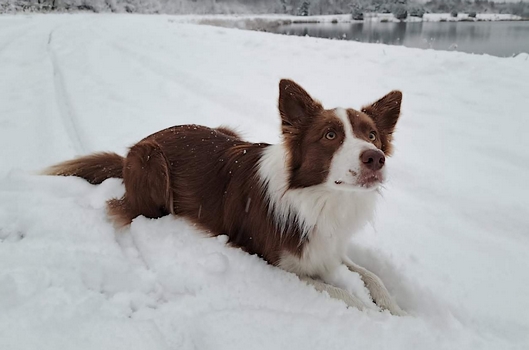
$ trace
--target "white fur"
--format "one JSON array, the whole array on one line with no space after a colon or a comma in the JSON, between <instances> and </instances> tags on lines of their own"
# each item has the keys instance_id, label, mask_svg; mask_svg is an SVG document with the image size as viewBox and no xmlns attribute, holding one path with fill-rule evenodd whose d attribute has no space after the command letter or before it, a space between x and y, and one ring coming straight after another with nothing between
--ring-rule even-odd
<instances>
[{"instance_id":1,"label":"white fur","mask_svg":"<svg viewBox=\"0 0 529 350\"><path fill-rule=\"evenodd\" d=\"M361 192L343 191L338 187L330 187L326 183L301 189L288 189L287 153L282 144L269 146L265 151L261 160L259 168L260 176L267 189L266 195L270 203L270 208L282 232L288 223L296 223L302 230L302 241L307 240L301 259L286 252L282 257L279 265L284 269L300 275L315 276L323 277L334 273L335 269L342 263L342 257L352 234L360 229L373 217L377 195L377 191L365 191Z\"/></svg>"},{"instance_id":2,"label":"white fur","mask_svg":"<svg viewBox=\"0 0 529 350\"><path fill-rule=\"evenodd\" d=\"M346 249L352 235L373 218L378 192L373 189L369 191L359 191L355 176L348 170L361 174L360 153L375 146L355 137L345 109L336 109L336 115L344 124L346 135L343 145L333 158L327 181L323 184L297 189L288 189L288 152L283 144L272 145L265 149L259 165L259 174L266 191L265 195L269 201L271 211L283 235L288 224L296 224L301 228L302 234L300 242L305 244L301 258L285 251L281 257L279 267L303 277L307 276L319 278L325 283L318 285L319 290L326 290L330 293L336 293L332 286L324 287L328 283L340 288L347 286L349 281L341 280L337 271L344 263L352 272L359 273L374 300L382 300L381 307L389 309L394 315L402 312L391 299L387 291L377 276L353 263L346 256ZM355 296L354 301L342 299L350 305L357 303L363 303ZM343 185L336 185L333 181L343 181Z\"/></svg>"},{"instance_id":3,"label":"white fur","mask_svg":"<svg viewBox=\"0 0 529 350\"><path fill-rule=\"evenodd\" d=\"M362 227L366 222L372 218L376 197L376 192L362 192L357 193L342 191L337 187L332 188L324 184L298 189L288 189L287 152L283 144L271 145L265 150L260 162L259 169L260 177L267 190L266 194L270 203L270 208L282 232L288 223L296 223L302 230L302 240L307 238L312 239L317 238L311 235L317 225L318 231L329 232L329 238L337 239L336 232L353 231Z\"/></svg>"}]
</instances>

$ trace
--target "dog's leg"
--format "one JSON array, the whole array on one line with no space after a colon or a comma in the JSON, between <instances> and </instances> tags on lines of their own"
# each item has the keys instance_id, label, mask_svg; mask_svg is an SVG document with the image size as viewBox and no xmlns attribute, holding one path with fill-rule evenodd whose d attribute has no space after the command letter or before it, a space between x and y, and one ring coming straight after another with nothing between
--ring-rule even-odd
<instances>
[{"instance_id":1,"label":"dog's leg","mask_svg":"<svg viewBox=\"0 0 529 350\"><path fill-rule=\"evenodd\" d=\"M300 279L306 282L314 287L317 291L324 292L324 291L328 293L330 297L336 299L344 301L349 307L354 307L360 310L368 309L377 310L374 306L368 305L358 298L345 290L331 285L321 281L315 280L306 276L300 277Z\"/></svg>"},{"instance_id":2,"label":"dog's leg","mask_svg":"<svg viewBox=\"0 0 529 350\"><path fill-rule=\"evenodd\" d=\"M380 307L387 310L392 314L398 316L403 316L407 314L394 302L385 286L378 276L353 262L348 258L344 258L343 262L350 270L359 274L369 291L374 302Z\"/></svg>"},{"instance_id":3,"label":"dog's leg","mask_svg":"<svg viewBox=\"0 0 529 350\"><path fill-rule=\"evenodd\" d=\"M125 187L125 195L120 199L112 199L107 202L108 212L118 226L124 226L129 224L137 216L142 215L148 218L158 218L173 212L172 193L170 186L169 172L168 163L162 150L156 142L151 140L143 140L131 148L124 162L123 175L123 180Z\"/></svg>"}]
</instances>

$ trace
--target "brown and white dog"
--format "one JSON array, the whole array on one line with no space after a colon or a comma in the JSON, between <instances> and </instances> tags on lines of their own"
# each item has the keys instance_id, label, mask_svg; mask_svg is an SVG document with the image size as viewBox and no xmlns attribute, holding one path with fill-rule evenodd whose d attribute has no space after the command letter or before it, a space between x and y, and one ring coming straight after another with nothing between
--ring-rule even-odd
<instances>
[{"instance_id":1,"label":"brown and white dog","mask_svg":"<svg viewBox=\"0 0 529 350\"><path fill-rule=\"evenodd\" d=\"M113 153L99 153L64 162L46 169L45 174L81 177L95 185L111 177L123 178L125 192L124 197L108 201L108 212L118 225L128 225L139 214L154 219L170 214L186 218L213 235L227 234L230 243L260 256L270 263L293 273L334 297L344 300L351 307L378 309L341 289L348 283L338 277L336 271L344 265L360 275L376 304L396 315L404 314L377 276L352 262L346 255L347 245L353 233L363 227L373 216L379 186L385 179L385 157L391 154L392 134L400 114L402 94L398 91L391 92L373 104L363 107L361 111L338 108L326 110L301 87L291 80L281 80L279 86L279 108L282 124L282 143L274 145L244 141L233 131L225 127L215 129L196 125L175 126L150 135L133 146L125 158Z\"/></svg>"}]
</instances>

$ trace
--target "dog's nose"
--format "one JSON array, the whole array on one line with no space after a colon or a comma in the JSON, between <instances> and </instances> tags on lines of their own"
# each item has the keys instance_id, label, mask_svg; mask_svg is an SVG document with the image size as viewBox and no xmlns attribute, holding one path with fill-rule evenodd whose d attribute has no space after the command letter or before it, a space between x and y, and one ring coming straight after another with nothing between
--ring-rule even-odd
<instances>
[{"instance_id":1,"label":"dog's nose","mask_svg":"<svg viewBox=\"0 0 529 350\"><path fill-rule=\"evenodd\" d=\"M385 157L383 153L381 151L377 150L370 149L361 153L360 158L364 166L365 166L369 169L374 171L379 170L384 166L385 161Z\"/></svg>"}]
</instances>

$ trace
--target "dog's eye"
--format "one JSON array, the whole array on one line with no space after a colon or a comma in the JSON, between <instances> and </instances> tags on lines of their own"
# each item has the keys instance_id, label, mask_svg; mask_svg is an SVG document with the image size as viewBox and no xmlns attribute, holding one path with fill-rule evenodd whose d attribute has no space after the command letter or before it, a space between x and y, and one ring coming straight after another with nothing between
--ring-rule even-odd
<instances>
[{"instance_id":1,"label":"dog's eye","mask_svg":"<svg viewBox=\"0 0 529 350\"><path fill-rule=\"evenodd\" d=\"M330 140L334 140L336 137L337 136L335 132L334 131L330 131L328 132L327 132L325 136L326 138L326 139Z\"/></svg>"},{"instance_id":2,"label":"dog's eye","mask_svg":"<svg viewBox=\"0 0 529 350\"><path fill-rule=\"evenodd\" d=\"M376 133L373 131L369 133L369 140L371 141L375 141L376 139Z\"/></svg>"}]
</instances>

